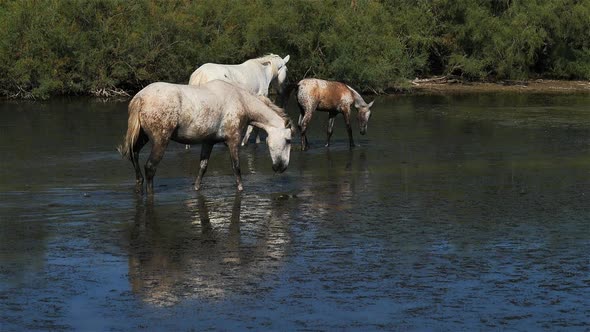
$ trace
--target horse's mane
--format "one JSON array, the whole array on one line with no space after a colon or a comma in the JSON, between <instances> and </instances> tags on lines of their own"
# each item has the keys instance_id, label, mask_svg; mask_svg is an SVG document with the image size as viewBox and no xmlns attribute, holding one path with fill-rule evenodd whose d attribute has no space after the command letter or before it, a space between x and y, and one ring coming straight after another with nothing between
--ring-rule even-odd
<instances>
[{"instance_id":1,"label":"horse's mane","mask_svg":"<svg viewBox=\"0 0 590 332\"><path fill-rule=\"evenodd\" d=\"M355 99L355 102L359 103L361 105L366 105L366 103L362 97L358 92L348 85L346 85L351 92L352 92Z\"/></svg>"},{"instance_id":2,"label":"horse's mane","mask_svg":"<svg viewBox=\"0 0 590 332\"><path fill-rule=\"evenodd\" d=\"M286 128L290 128L292 123L290 118L287 114L284 109L276 105L268 98L264 96L256 96L257 98L270 108L285 121L285 126Z\"/></svg>"},{"instance_id":3,"label":"horse's mane","mask_svg":"<svg viewBox=\"0 0 590 332\"><path fill-rule=\"evenodd\" d=\"M277 75L279 69L276 63L277 59L283 60L280 56L270 53L263 56L256 58L250 60L252 60L262 64L265 62L270 62L272 71L272 75L275 76Z\"/></svg>"},{"instance_id":4,"label":"horse's mane","mask_svg":"<svg viewBox=\"0 0 590 332\"><path fill-rule=\"evenodd\" d=\"M272 53L271 53L264 55L260 57L252 59L260 62L268 61L272 61L274 59L279 58L281 57L277 55Z\"/></svg>"}]
</instances>

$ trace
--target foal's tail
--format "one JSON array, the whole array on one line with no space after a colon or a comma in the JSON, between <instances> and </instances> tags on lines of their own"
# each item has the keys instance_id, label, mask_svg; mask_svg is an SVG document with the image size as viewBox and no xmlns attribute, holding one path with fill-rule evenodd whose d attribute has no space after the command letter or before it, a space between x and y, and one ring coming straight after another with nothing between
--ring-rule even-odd
<instances>
[{"instance_id":1,"label":"foal's tail","mask_svg":"<svg viewBox=\"0 0 590 332\"><path fill-rule=\"evenodd\" d=\"M139 112L142 106L142 102L141 98L133 98L129 105L128 110L129 114L128 123L128 128L123 143L117 147L117 149L123 158L131 159L133 152L133 148L139 136L141 130L141 126L139 116Z\"/></svg>"},{"instance_id":2,"label":"foal's tail","mask_svg":"<svg viewBox=\"0 0 590 332\"><path fill-rule=\"evenodd\" d=\"M288 101L293 91L297 91L299 87L297 83L290 83L285 86L285 87L283 91L279 96L278 100L278 105L283 108L287 108Z\"/></svg>"}]
</instances>

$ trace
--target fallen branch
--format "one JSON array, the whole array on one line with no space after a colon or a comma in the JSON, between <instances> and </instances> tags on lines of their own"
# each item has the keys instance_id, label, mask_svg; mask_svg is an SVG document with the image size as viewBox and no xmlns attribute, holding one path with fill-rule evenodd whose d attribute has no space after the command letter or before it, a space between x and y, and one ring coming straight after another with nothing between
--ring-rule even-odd
<instances>
[{"instance_id":1,"label":"fallen branch","mask_svg":"<svg viewBox=\"0 0 590 332\"><path fill-rule=\"evenodd\" d=\"M93 96L98 97L104 97L108 98L113 97L130 97L130 94L125 91L121 89L115 88L101 88L99 89L94 89L90 91Z\"/></svg>"},{"instance_id":2,"label":"fallen branch","mask_svg":"<svg viewBox=\"0 0 590 332\"><path fill-rule=\"evenodd\" d=\"M409 82L414 85L427 84L443 84L448 82L448 77L446 76L440 76L442 77L437 77L421 79L416 78L413 80Z\"/></svg>"}]
</instances>

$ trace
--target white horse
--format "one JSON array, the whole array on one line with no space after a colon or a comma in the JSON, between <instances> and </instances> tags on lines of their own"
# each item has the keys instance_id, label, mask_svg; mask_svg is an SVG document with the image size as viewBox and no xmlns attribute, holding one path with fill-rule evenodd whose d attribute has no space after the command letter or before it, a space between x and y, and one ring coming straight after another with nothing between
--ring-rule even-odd
<instances>
[{"instance_id":1,"label":"white horse","mask_svg":"<svg viewBox=\"0 0 590 332\"><path fill-rule=\"evenodd\" d=\"M286 85L287 69L286 63L291 59L289 55L283 58L274 54L271 54L257 58L248 60L241 64L234 65L207 63L201 66L190 75L189 85L199 86L213 80L217 79L236 84L253 94L267 97L269 93L269 84L273 86L279 95L283 94ZM246 145L254 127L249 125L241 145ZM256 131L257 142L259 142L258 134Z\"/></svg>"},{"instance_id":2,"label":"white horse","mask_svg":"<svg viewBox=\"0 0 590 332\"><path fill-rule=\"evenodd\" d=\"M238 148L244 128L249 124L268 132L268 143L274 172L284 172L289 164L292 132L291 121L282 109L276 106L266 97L252 95L247 91L227 82L216 80L199 87L158 82L151 84L136 94L129 104L128 128L124 142L118 149L122 156L131 160L136 173L136 191L142 192L144 179L139 166L139 151L148 141L152 142L151 152L145 166L148 194L153 193L153 179L158 165L170 140L186 144L202 143L200 169L195 184L195 190L199 190L202 178L207 168L208 160L214 144L223 142L228 146L238 190L243 191L239 161Z\"/></svg>"}]
</instances>

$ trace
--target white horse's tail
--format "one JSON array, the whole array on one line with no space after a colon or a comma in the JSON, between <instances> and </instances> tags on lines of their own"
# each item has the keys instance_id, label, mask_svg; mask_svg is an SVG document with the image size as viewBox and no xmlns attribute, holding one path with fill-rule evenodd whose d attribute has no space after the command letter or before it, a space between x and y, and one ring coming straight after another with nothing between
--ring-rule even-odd
<instances>
[{"instance_id":1,"label":"white horse's tail","mask_svg":"<svg viewBox=\"0 0 590 332\"><path fill-rule=\"evenodd\" d=\"M192 73L189 80L189 85L199 86L209 81L207 76L206 73L199 68Z\"/></svg>"},{"instance_id":2,"label":"white horse's tail","mask_svg":"<svg viewBox=\"0 0 590 332\"><path fill-rule=\"evenodd\" d=\"M141 125L139 115L143 103L141 98L134 97L130 103L128 109L129 114L128 123L128 127L126 135L122 144L117 147L117 149L123 158L131 159L133 152L133 148L139 136L141 129Z\"/></svg>"}]
</instances>

